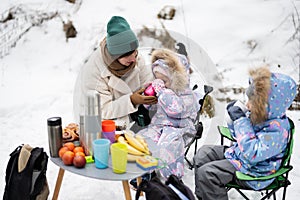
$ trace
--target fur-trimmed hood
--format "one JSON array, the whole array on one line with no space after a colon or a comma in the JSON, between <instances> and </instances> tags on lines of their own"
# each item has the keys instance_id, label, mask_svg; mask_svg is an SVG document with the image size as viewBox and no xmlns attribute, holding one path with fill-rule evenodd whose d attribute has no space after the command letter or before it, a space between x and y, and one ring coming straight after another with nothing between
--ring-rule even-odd
<instances>
[{"instance_id":1,"label":"fur-trimmed hood","mask_svg":"<svg viewBox=\"0 0 300 200\"><path fill-rule=\"evenodd\" d=\"M171 79L171 84L170 89L171 89L176 92L180 92L185 90L189 85L189 80L187 71L189 70L189 67L187 59L185 56L179 55L169 50L165 49L161 49L157 50L152 51L152 69L157 66L158 66L168 71L169 77L170 81Z\"/></svg>"},{"instance_id":2,"label":"fur-trimmed hood","mask_svg":"<svg viewBox=\"0 0 300 200\"><path fill-rule=\"evenodd\" d=\"M250 117L253 124L257 124L269 119L281 118L285 113L292 103L296 95L297 86L294 80L290 77L286 75L277 73L271 73L267 67L260 67L260 68L249 70L250 78L250 88L252 87L253 91L249 99L252 105L251 108L251 113Z\"/></svg>"}]
</instances>

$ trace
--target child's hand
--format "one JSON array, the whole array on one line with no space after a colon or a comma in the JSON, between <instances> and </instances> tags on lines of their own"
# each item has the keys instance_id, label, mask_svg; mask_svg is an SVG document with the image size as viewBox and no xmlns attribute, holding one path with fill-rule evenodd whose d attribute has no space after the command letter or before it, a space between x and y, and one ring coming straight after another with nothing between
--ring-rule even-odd
<instances>
[{"instance_id":1,"label":"child's hand","mask_svg":"<svg viewBox=\"0 0 300 200\"><path fill-rule=\"evenodd\" d=\"M156 94L158 94L164 87L165 89L165 85L163 80L159 79L155 79L152 83L152 87L154 88Z\"/></svg>"},{"instance_id":2,"label":"child's hand","mask_svg":"<svg viewBox=\"0 0 300 200\"><path fill-rule=\"evenodd\" d=\"M237 101L238 100L235 100L231 101L231 102L227 104L226 108L227 110L233 106Z\"/></svg>"},{"instance_id":3,"label":"child's hand","mask_svg":"<svg viewBox=\"0 0 300 200\"><path fill-rule=\"evenodd\" d=\"M230 106L228 110L227 110L230 117L232 121L234 121L240 118L240 117L244 117L246 116L244 112L240 107L236 106L232 106L231 108Z\"/></svg>"},{"instance_id":4,"label":"child's hand","mask_svg":"<svg viewBox=\"0 0 300 200\"><path fill-rule=\"evenodd\" d=\"M157 102L157 98L153 96L145 96L141 94L145 91L144 90L143 88L139 90L130 95L130 99L133 105L136 106L140 104L145 104L149 105L156 104Z\"/></svg>"}]
</instances>

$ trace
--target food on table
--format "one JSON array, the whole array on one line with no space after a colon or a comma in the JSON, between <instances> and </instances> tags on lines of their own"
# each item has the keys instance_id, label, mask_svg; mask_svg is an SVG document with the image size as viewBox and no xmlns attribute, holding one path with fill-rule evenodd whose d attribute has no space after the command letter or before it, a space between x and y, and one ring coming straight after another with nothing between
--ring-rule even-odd
<instances>
[{"instance_id":1,"label":"food on table","mask_svg":"<svg viewBox=\"0 0 300 200\"><path fill-rule=\"evenodd\" d=\"M78 146L74 148L73 151L76 155L77 152L84 152L84 151L83 147L79 146Z\"/></svg>"},{"instance_id":2,"label":"food on table","mask_svg":"<svg viewBox=\"0 0 300 200\"><path fill-rule=\"evenodd\" d=\"M69 150L65 152L62 157L62 160L65 165L71 165L73 164L73 160L75 156L74 152L73 152Z\"/></svg>"},{"instance_id":3,"label":"food on table","mask_svg":"<svg viewBox=\"0 0 300 200\"><path fill-rule=\"evenodd\" d=\"M138 140L132 131L125 131L124 135L129 144L140 151L141 151L148 155L150 154L150 152L148 148L148 145L144 144L143 145L141 141L143 141L143 143L147 143L146 142L142 136L138 136Z\"/></svg>"},{"instance_id":4,"label":"food on table","mask_svg":"<svg viewBox=\"0 0 300 200\"><path fill-rule=\"evenodd\" d=\"M67 142L62 145L65 147L66 147L71 151L73 151L75 147L74 143L72 142Z\"/></svg>"},{"instance_id":5,"label":"food on table","mask_svg":"<svg viewBox=\"0 0 300 200\"><path fill-rule=\"evenodd\" d=\"M128 153L134 155L145 155L145 154L129 144L125 139L123 136L119 136L118 138L118 142L126 145L128 150Z\"/></svg>"},{"instance_id":6,"label":"food on table","mask_svg":"<svg viewBox=\"0 0 300 200\"><path fill-rule=\"evenodd\" d=\"M80 155L85 157L85 153L83 152L77 152L76 151L75 156Z\"/></svg>"},{"instance_id":7,"label":"food on table","mask_svg":"<svg viewBox=\"0 0 300 200\"><path fill-rule=\"evenodd\" d=\"M117 142L121 143L126 145L128 150L127 159L128 162L136 162L137 159L142 157L146 155L150 155L151 154L149 150L148 145L146 141L142 136L134 135L135 134L131 131L126 130L128 131L123 131L123 134L119 135L117 139Z\"/></svg>"},{"instance_id":8,"label":"food on table","mask_svg":"<svg viewBox=\"0 0 300 200\"><path fill-rule=\"evenodd\" d=\"M86 162L86 160L84 156L80 155L76 155L73 160L73 165L78 168L83 168L85 166Z\"/></svg>"},{"instance_id":9,"label":"food on table","mask_svg":"<svg viewBox=\"0 0 300 200\"><path fill-rule=\"evenodd\" d=\"M62 158L63 154L70 149L67 148L69 147L64 146L60 148L59 151L59 157Z\"/></svg>"},{"instance_id":10,"label":"food on table","mask_svg":"<svg viewBox=\"0 0 300 200\"><path fill-rule=\"evenodd\" d=\"M143 145L146 152L145 153L149 155L150 153L147 142L146 141L143 137L144 136L139 135L135 135L135 138Z\"/></svg>"},{"instance_id":11,"label":"food on table","mask_svg":"<svg viewBox=\"0 0 300 200\"><path fill-rule=\"evenodd\" d=\"M149 155L145 155L145 156L138 158L136 161L137 166L144 170L151 170L157 167L158 163L158 160L155 158Z\"/></svg>"},{"instance_id":12,"label":"food on table","mask_svg":"<svg viewBox=\"0 0 300 200\"><path fill-rule=\"evenodd\" d=\"M63 144L63 145L59 150L59 156L65 165L73 165L78 168L83 168L87 162L86 161L85 155L83 147L79 146L75 146L73 142L67 142Z\"/></svg>"},{"instance_id":13,"label":"food on table","mask_svg":"<svg viewBox=\"0 0 300 200\"><path fill-rule=\"evenodd\" d=\"M144 156L145 155L135 155L128 153L127 156L127 162L136 162L137 159Z\"/></svg>"},{"instance_id":14,"label":"food on table","mask_svg":"<svg viewBox=\"0 0 300 200\"><path fill-rule=\"evenodd\" d=\"M63 142L69 142L78 141L79 139L79 125L75 123L69 123L63 130Z\"/></svg>"}]
</instances>

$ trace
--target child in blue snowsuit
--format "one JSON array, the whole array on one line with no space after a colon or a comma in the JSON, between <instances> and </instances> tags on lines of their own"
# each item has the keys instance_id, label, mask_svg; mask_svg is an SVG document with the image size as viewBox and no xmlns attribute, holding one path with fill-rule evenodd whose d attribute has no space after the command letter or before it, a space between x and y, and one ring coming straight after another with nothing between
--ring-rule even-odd
<instances>
[{"instance_id":1,"label":"child in blue snowsuit","mask_svg":"<svg viewBox=\"0 0 300 200\"><path fill-rule=\"evenodd\" d=\"M235 172L238 171L255 177L269 175L275 173L280 167L287 145L290 127L286 112L295 97L297 87L295 81L289 76L277 73L271 73L267 67L261 67L256 69L250 70L250 85L246 92L248 99L247 106L248 110L245 114L240 107L233 106L233 102L227 106L228 113L233 123L231 132L236 141L229 147L218 145L208 145L202 146L194 157L195 173L195 193L198 199L213 200L213 199L224 200L228 200L227 191L224 186L235 179ZM243 181L235 180L239 185L257 190L264 188L272 183L273 180L261 181Z\"/></svg>"},{"instance_id":2,"label":"child in blue snowsuit","mask_svg":"<svg viewBox=\"0 0 300 200\"><path fill-rule=\"evenodd\" d=\"M155 105L157 110L148 127L136 133L155 141L160 149L152 151L154 157L158 157L160 160L160 165L163 165L163 169L159 170L162 179L167 178L170 174L174 174L180 177L182 177L184 173L184 148L192 139L196 132L194 125L194 123L197 113L197 98L189 86L189 66L187 58L185 56L177 54L171 51L165 49L163 50L155 50L152 54L152 71L156 79L152 83L152 84L159 102Z\"/></svg>"}]
</instances>

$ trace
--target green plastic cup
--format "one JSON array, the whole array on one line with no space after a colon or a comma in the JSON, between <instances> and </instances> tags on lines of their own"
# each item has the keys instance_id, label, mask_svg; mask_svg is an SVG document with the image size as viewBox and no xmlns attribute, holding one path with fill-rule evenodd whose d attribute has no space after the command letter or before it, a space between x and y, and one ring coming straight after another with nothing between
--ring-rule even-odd
<instances>
[{"instance_id":1,"label":"green plastic cup","mask_svg":"<svg viewBox=\"0 0 300 200\"><path fill-rule=\"evenodd\" d=\"M119 174L124 173L126 172L127 162L127 156L128 150L126 145L125 144L117 143L113 143L112 145L111 143L110 150L111 150L112 166L113 172Z\"/></svg>"}]
</instances>

